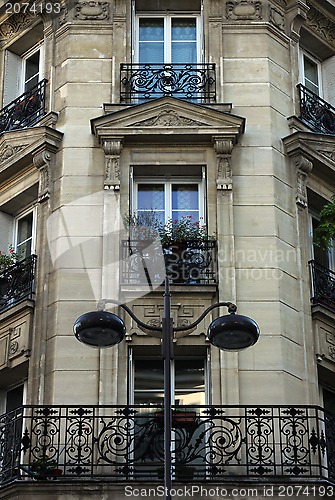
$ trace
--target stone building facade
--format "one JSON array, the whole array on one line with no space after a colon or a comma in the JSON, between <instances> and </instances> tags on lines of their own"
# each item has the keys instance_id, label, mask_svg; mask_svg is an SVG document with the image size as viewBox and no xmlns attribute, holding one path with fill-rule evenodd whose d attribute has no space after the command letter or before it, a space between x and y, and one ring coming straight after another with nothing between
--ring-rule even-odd
<instances>
[{"instance_id":1,"label":"stone building facade","mask_svg":"<svg viewBox=\"0 0 335 500\"><path fill-rule=\"evenodd\" d=\"M214 316L208 315L195 330L174 340L175 358L173 376L175 404L193 411L194 421L185 426L174 424L173 473L175 482L192 479L196 484L264 487L269 484L335 486L335 315L335 255L312 244L320 210L335 192L335 4L333 0L47 0L26 3L1 1L0 34L1 94L0 129L0 249L4 255L12 248L20 259L0 273L0 469L0 498L57 498L71 491L71 498L105 498L108 494L124 498L124 486L159 481L163 457L159 449L162 433L154 407L162 398L162 366L159 336L143 330L125 313L123 317L127 328L126 341L109 350L91 349L77 342L71 329L76 318L109 297L127 304L145 324L160 325L163 313L162 277L169 249L159 258L154 247L141 251L123 221L132 214L154 210L164 220L185 215L205 223L209 233L218 235L210 245L189 245L178 263L178 275L171 278L173 324L186 326L196 320L206 308L219 301L236 302L239 313L253 318L262 330L257 345L240 353L221 351L209 345L205 332ZM142 259L154 279L148 283ZM135 414L131 405L142 404Z\"/></svg>"}]
</instances>

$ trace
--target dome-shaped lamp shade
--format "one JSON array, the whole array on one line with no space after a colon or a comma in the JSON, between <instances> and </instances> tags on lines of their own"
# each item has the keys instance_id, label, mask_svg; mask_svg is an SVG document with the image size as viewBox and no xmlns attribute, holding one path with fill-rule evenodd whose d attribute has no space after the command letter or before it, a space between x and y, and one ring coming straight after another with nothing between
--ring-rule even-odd
<instances>
[{"instance_id":1,"label":"dome-shaped lamp shade","mask_svg":"<svg viewBox=\"0 0 335 500\"><path fill-rule=\"evenodd\" d=\"M259 328L256 322L250 318L245 316L233 314L229 314L215 319L210 325L208 329L208 338L211 344L223 350L238 351L245 349L255 344L259 338L260 332Z\"/></svg>"},{"instance_id":2,"label":"dome-shaped lamp shade","mask_svg":"<svg viewBox=\"0 0 335 500\"><path fill-rule=\"evenodd\" d=\"M111 347L117 344L123 340L125 336L126 330L124 323L118 316L112 313L104 311L95 311L83 314L74 322L74 334L78 341L90 346L100 348Z\"/></svg>"}]
</instances>

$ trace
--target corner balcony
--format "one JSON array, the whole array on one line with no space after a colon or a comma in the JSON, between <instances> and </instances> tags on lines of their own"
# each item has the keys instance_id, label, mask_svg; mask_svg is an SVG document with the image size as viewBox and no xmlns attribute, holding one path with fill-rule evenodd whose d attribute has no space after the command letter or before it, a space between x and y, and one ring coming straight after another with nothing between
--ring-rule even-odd
<instances>
[{"instance_id":1,"label":"corner balcony","mask_svg":"<svg viewBox=\"0 0 335 500\"><path fill-rule=\"evenodd\" d=\"M123 240L121 243L121 283L127 285L158 285L163 283L166 274L169 276L171 284L186 285L213 285L217 284L217 246L216 241L189 240L181 243L175 243L163 248L160 243L155 241L135 240Z\"/></svg>"},{"instance_id":2,"label":"corner balcony","mask_svg":"<svg viewBox=\"0 0 335 500\"><path fill-rule=\"evenodd\" d=\"M33 299L34 293L34 280L36 257L37 256L33 255L12 265L0 273L0 313L26 299Z\"/></svg>"},{"instance_id":3,"label":"corner balcony","mask_svg":"<svg viewBox=\"0 0 335 500\"><path fill-rule=\"evenodd\" d=\"M131 104L167 96L179 98L201 103L210 103L216 101L216 87L215 64L127 64L121 64L120 71L121 90L120 93L120 102L124 103Z\"/></svg>"},{"instance_id":4,"label":"corner balcony","mask_svg":"<svg viewBox=\"0 0 335 500\"><path fill-rule=\"evenodd\" d=\"M111 480L124 484L135 481L162 482L164 458L164 436L162 407L142 406L24 406L0 416L0 485L5 486L19 479L26 480L20 485L27 486L28 481L42 480L92 481ZM173 479L177 481L189 481L224 482L246 480L268 482L272 481L291 482L325 481L329 484L335 484L335 416L316 406L202 406L196 407L174 406L172 421L172 448Z\"/></svg>"},{"instance_id":5,"label":"corner balcony","mask_svg":"<svg viewBox=\"0 0 335 500\"><path fill-rule=\"evenodd\" d=\"M316 132L331 135L335 135L335 108L327 102L301 84L300 83L297 87L299 91L300 103L300 118L310 127Z\"/></svg>"},{"instance_id":6,"label":"corner balcony","mask_svg":"<svg viewBox=\"0 0 335 500\"><path fill-rule=\"evenodd\" d=\"M45 102L46 86L47 80L43 80L28 91L23 94L0 110L0 133L24 128L32 126L43 116L45 115Z\"/></svg>"},{"instance_id":7,"label":"corner balcony","mask_svg":"<svg viewBox=\"0 0 335 500\"><path fill-rule=\"evenodd\" d=\"M335 273L329 269L313 261L309 261L312 284L312 296L311 300L313 305L319 305L324 307L335 313Z\"/></svg>"}]
</instances>

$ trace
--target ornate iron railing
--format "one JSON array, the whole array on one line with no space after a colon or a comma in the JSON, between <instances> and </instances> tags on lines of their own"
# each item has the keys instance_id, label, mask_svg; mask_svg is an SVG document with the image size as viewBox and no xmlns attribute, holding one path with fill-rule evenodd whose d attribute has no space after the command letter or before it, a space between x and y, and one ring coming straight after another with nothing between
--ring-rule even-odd
<instances>
[{"instance_id":1,"label":"ornate iron railing","mask_svg":"<svg viewBox=\"0 0 335 500\"><path fill-rule=\"evenodd\" d=\"M322 266L313 260L309 262L312 282L312 303L322 305L335 312L335 273L329 269Z\"/></svg>"},{"instance_id":2,"label":"ornate iron railing","mask_svg":"<svg viewBox=\"0 0 335 500\"><path fill-rule=\"evenodd\" d=\"M159 240L154 241L138 240L123 240L121 243L121 283L126 284L142 285L141 284L158 286L164 281L166 273L169 277L172 284L186 285L217 284L217 248L216 241L189 240L181 243L175 243L163 248Z\"/></svg>"},{"instance_id":3,"label":"ornate iron railing","mask_svg":"<svg viewBox=\"0 0 335 500\"><path fill-rule=\"evenodd\" d=\"M166 96L173 96L181 99L192 100L203 103L216 102L216 89L215 64L131 64L121 64L120 74L121 85L120 98L121 102L132 103L145 100L155 99Z\"/></svg>"},{"instance_id":4,"label":"ornate iron railing","mask_svg":"<svg viewBox=\"0 0 335 500\"><path fill-rule=\"evenodd\" d=\"M32 255L23 260L20 261L0 273L0 312L12 306L25 299L32 299L34 294L34 280L36 256Z\"/></svg>"},{"instance_id":5,"label":"ornate iron railing","mask_svg":"<svg viewBox=\"0 0 335 500\"><path fill-rule=\"evenodd\" d=\"M163 435L163 409L150 406L94 406L90 407L74 406L25 406L0 417L0 483L7 483L17 478L34 479L63 478L84 479L113 478L120 480L162 480L164 458ZM207 480L222 481L232 478L272 479L276 478L325 479L335 483L335 414L328 413L316 406L251 406L228 407L203 406L199 407L174 407L172 422L172 450L173 476L175 480Z\"/></svg>"},{"instance_id":6,"label":"ornate iron railing","mask_svg":"<svg viewBox=\"0 0 335 500\"><path fill-rule=\"evenodd\" d=\"M335 108L317 95L301 84L297 85L300 95L300 118L302 119L317 132L333 135L335 134Z\"/></svg>"},{"instance_id":7,"label":"ornate iron railing","mask_svg":"<svg viewBox=\"0 0 335 500\"><path fill-rule=\"evenodd\" d=\"M45 93L47 80L44 79L31 89L4 107L0 112L0 133L32 126L37 120L45 114Z\"/></svg>"}]
</instances>

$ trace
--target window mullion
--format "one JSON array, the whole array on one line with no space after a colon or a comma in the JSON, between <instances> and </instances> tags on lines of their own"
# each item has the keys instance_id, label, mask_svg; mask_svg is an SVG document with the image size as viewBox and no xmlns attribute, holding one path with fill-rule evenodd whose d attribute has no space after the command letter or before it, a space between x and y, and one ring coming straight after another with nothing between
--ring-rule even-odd
<instances>
[{"instance_id":1,"label":"window mullion","mask_svg":"<svg viewBox=\"0 0 335 500\"><path fill-rule=\"evenodd\" d=\"M171 44L172 46L171 37L171 16L166 16L164 19L164 62L167 63L171 63L172 61L172 49Z\"/></svg>"},{"instance_id":2,"label":"window mullion","mask_svg":"<svg viewBox=\"0 0 335 500\"><path fill-rule=\"evenodd\" d=\"M172 183L170 182L166 182L165 185L165 218L166 222L167 220L172 218Z\"/></svg>"}]
</instances>

